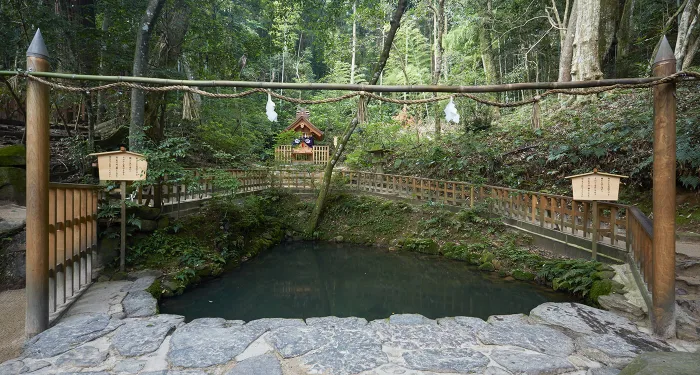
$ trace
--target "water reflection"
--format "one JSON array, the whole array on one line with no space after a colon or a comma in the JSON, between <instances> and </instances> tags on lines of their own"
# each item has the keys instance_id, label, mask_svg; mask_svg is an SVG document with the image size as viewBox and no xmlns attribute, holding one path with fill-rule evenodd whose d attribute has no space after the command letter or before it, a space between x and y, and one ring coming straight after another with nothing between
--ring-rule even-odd
<instances>
[{"instance_id":1,"label":"water reflection","mask_svg":"<svg viewBox=\"0 0 700 375\"><path fill-rule=\"evenodd\" d=\"M208 282L180 296L164 300L160 312L184 315L188 321L200 317L220 317L247 321L267 317L302 318L318 316L356 316L371 319L384 318L394 313L418 313L431 318L462 315L484 318L496 314L526 313L539 304L549 301L571 301L571 297L529 283L507 282L469 267L464 263L438 257L394 252L348 244L299 242L281 245L261 255L219 279Z\"/></svg>"}]
</instances>

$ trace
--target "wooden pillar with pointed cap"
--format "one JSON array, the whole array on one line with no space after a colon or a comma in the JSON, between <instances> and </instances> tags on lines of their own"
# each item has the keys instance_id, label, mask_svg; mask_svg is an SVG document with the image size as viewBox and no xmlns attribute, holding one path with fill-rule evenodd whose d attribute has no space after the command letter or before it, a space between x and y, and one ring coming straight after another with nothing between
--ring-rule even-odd
<instances>
[{"instance_id":1,"label":"wooden pillar with pointed cap","mask_svg":"<svg viewBox=\"0 0 700 375\"><path fill-rule=\"evenodd\" d=\"M26 310L25 332L28 337L32 337L47 329L49 322L49 178L49 89L46 85L27 79L26 118L27 143L26 148L27 157L26 176ZM49 70L48 52L41 33L38 29L26 53L27 59L27 72L44 72Z\"/></svg>"},{"instance_id":2,"label":"wooden pillar with pointed cap","mask_svg":"<svg viewBox=\"0 0 700 375\"><path fill-rule=\"evenodd\" d=\"M676 337L675 306L675 225L676 209L675 205L676 187L676 114L675 81L654 86L653 90L654 104L653 178L653 224L652 281L651 285L652 299L651 319L654 333L665 338ZM676 59L665 35L661 41L653 66L653 77L663 77L676 73Z\"/></svg>"}]
</instances>

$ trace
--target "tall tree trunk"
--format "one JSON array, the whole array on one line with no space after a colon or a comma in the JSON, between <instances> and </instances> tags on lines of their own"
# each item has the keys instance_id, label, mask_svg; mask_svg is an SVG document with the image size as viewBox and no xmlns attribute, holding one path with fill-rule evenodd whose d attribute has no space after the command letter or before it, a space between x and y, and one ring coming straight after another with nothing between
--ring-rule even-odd
<instances>
[{"instance_id":1,"label":"tall tree trunk","mask_svg":"<svg viewBox=\"0 0 700 375\"><path fill-rule=\"evenodd\" d=\"M99 66L98 70L100 75L106 75L106 64L105 59L106 42L109 37L109 30L113 18L110 9L106 9L103 15L101 31L102 30L100 43L99 60ZM96 121L98 124L105 121L107 107L105 98L107 94L105 90L102 90L97 93L97 117Z\"/></svg>"},{"instance_id":2,"label":"tall tree trunk","mask_svg":"<svg viewBox=\"0 0 700 375\"><path fill-rule=\"evenodd\" d=\"M357 1L355 0L353 3L353 13L352 18L353 16L352 37L352 53L350 71L350 84L355 84L355 76L356 54L356 23L357 25L356 18L356 5Z\"/></svg>"},{"instance_id":3,"label":"tall tree trunk","mask_svg":"<svg viewBox=\"0 0 700 375\"><path fill-rule=\"evenodd\" d=\"M443 34L445 30L444 26L445 20L445 0L436 0L433 6L433 46L432 50L433 54L432 65L433 65L432 80L432 85L437 85L440 79L443 63L443 58L444 48L442 43L443 39ZM438 103L435 103L434 108L434 126L436 138L441 138L441 122L440 107ZM436 93L432 93L432 97L436 97Z\"/></svg>"},{"instance_id":4,"label":"tall tree trunk","mask_svg":"<svg viewBox=\"0 0 700 375\"><path fill-rule=\"evenodd\" d=\"M362 96L358 102L358 113L346 129L335 150L332 156L325 167L323 179L316 202L307 226L306 231L306 236L312 236L317 226L324 209L331 182L333 170L343 153L348 142L365 111L367 102ZM378 62L375 66L369 81L369 85L375 85L378 81L383 71L389 56L392 45L397 31L400 26L402 17L405 12L407 5L407 0L399 0L390 22L390 27Z\"/></svg>"},{"instance_id":5,"label":"tall tree trunk","mask_svg":"<svg viewBox=\"0 0 700 375\"><path fill-rule=\"evenodd\" d=\"M618 62L626 62L628 57L631 44L632 35L634 35L635 26L633 22L634 20L634 9L636 4L636 0L626 0L622 9L620 20L617 33L616 60ZM623 63L625 64L618 64L618 68L616 70L619 76L629 76L629 64Z\"/></svg>"},{"instance_id":6,"label":"tall tree trunk","mask_svg":"<svg viewBox=\"0 0 700 375\"><path fill-rule=\"evenodd\" d=\"M695 56L700 48L700 32L699 35L696 35L695 39L688 49L683 62L682 67L681 65L682 70L687 70L691 65L693 61Z\"/></svg>"},{"instance_id":7,"label":"tall tree trunk","mask_svg":"<svg viewBox=\"0 0 700 375\"><path fill-rule=\"evenodd\" d=\"M139 24L137 34L133 65L133 76L143 76L146 74L149 54L149 43L151 35L161 11L166 1L164 0L149 0L147 8ZM143 149L145 99L145 95L143 91L138 89L132 89L131 102L131 119L129 131L129 146L131 151L139 151Z\"/></svg>"},{"instance_id":8,"label":"tall tree trunk","mask_svg":"<svg viewBox=\"0 0 700 375\"><path fill-rule=\"evenodd\" d=\"M679 23L675 49L674 51L677 63L677 70L682 70L685 60L686 55L691 45L691 41L694 31L698 26L698 13L700 13L700 5L696 5L697 0L690 0L685 3L685 7L682 12Z\"/></svg>"},{"instance_id":9,"label":"tall tree trunk","mask_svg":"<svg viewBox=\"0 0 700 375\"><path fill-rule=\"evenodd\" d=\"M578 16L577 6L578 0L574 0L570 12L565 38L560 50L559 71L558 82L567 82L571 81L571 73L573 53L573 45L577 27L577 14Z\"/></svg>"},{"instance_id":10,"label":"tall tree trunk","mask_svg":"<svg viewBox=\"0 0 700 375\"><path fill-rule=\"evenodd\" d=\"M577 15L576 31L573 44L573 53L571 74L573 80L579 81L588 80L596 80L602 78L603 74L601 69L600 50L601 0L578 0L576 9Z\"/></svg>"},{"instance_id":11,"label":"tall tree trunk","mask_svg":"<svg viewBox=\"0 0 700 375\"><path fill-rule=\"evenodd\" d=\"M480 15L480 25L478 34L482 63L487 84L499 84L501 78L496 66L493 48L493 39L491 33L493 20L492 5L492 0L486 0L484 13ZM492 116L496 118L500 117L500 112L498 107L492 107ZM494 99L498 96L494 94L492 96Z\"/></svg>"}]
</instances>

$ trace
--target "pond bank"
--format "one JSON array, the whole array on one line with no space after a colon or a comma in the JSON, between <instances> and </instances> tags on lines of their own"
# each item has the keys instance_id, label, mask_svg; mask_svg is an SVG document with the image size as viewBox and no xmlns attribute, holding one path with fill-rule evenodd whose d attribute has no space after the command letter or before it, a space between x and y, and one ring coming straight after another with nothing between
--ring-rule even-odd
<instances>
[{"instance_id":1,"label":"pond bank","mask_svg":"<svg viewBox=\"0 0 700 375\"><path fill-rule=\"evenodd\" d=\"M143 374L166 370L168 374L211 375L262 374L271 375L316 373L343 374L373 373L380 374L426 374L436 372L498 374L532 373L615 374L643 351L688 351L680 342L669 343L652 338L627 319L605 311L575 303L547 303L537 306L527 315L491 316L486 320L470 317L430 319L415 314L401 314L370 321L360 318L261 319L248 322L210 318L198 319L186 324L182 315L155 315L155 300L144 291L154 279L152 275L138 274L133 281L97 282L58 324L29 342L21 357L0 365L1 374L77 372Z\"/></svg>"}]
</instances>

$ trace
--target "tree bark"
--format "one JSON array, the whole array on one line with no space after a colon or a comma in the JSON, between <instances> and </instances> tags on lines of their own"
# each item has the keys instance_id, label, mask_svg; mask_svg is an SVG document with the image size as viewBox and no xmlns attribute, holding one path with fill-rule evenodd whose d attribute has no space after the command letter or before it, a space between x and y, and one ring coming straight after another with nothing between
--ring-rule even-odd
<instances>
[{"instance_id":1,"label":"tree bark","mask_svg":"<svg viewBox=\"0 0 700 375\"><path fill-rule=\"evenodd\" d=\"M437 85L439 81L442 70L444 49L443 46L443 34L445 30L444 26L445 22L445 0L436 0L433 7L434 30L433 41L433 61L432 84ZM435 115L434 119L435 123L435 134L438 139L441 137L441 123L440 106L436 103L434 106ZM432 96L435 97L437 93L433 93Z\"/></svg>"},{"instance_id":2,"label":"tree bark","mask_svg":"<svg viewBox=\"0 0 700 375\"><path fill-rule=\"evenodd\" d=\"M326 198L329 193L333 170L343 153L347 144L363 114L366 110L367 100L362 96L358 101L358 113L346 129L335 151L325 167L323 179L316 202L306 229L306 235L311 237L316 229L321 216L325 207ZM389 57L390 51L397 31L400 26L402 17L407 7L407 0L399 0L396 8L390 22L390 26L379 60L369 81L369 85L375 85L378 81Z\"/></svg>"},{"instance_id":3,"label":"tree bark","mask_svg":"<svg viewBox=\"0 0 700 375\"><path fill-rule=\"evenodd\" d=\"M485 4L485 12L479 17L480 21L479 33L479 42L483 68L487 84L499 84L501 78L499 72L496 68L493 47L493 41L491 33L493 19L492 8L492 0L487 0ZM496 118L500 117L500 113L499 108L494 106L492 109L492 116ZM493 95L494 100L497 95Z\"/></svg>"},{"instance_id":4,"label":"tree bark","mask_svg":"<svg viewBox=\"0 0 700 375\"><path fill-rule=\"evenodd\" d=\"M353 16L352 35L352 53L350 71L350 84L355 84L355 76L356 54L356 23L357 25L356 18L356 5L357 1L355 0L353 3L353 13L352 18Z\"/></svg>"},{"instance_id":5,"label":"tree bark","mask_svg":"<svg viewBox=\"0 0 700 375\"><path fill-rule=\"evenodd\" d=\"M577 5L576 9L577 15L576 30L573 45L573 51L571 75L573 80L579 81L588 80L596 80L601 79L603 75L600 62L600 43L601 7L601 0L577 0Z\"/></svg>"},{"instance_id":6,"label":"tree bark","mask_svg":"<svg viewBox=\"0 0 700 375\"><path fill-rule=\"evenodd\" d=\"M674 51L677 63L677 70L682 70L689 48L692 44L691 43L692 36L698 24L698 13L700 13L700 6L696 6L696 0L690 0L685 3L685 7L680 17L678 28L678 32Z\"/></svg>"},{"instance_id":7,"label":"tree bark","mask_svg":"<svg viewBox=\"0 0 700 375\"><path fill-rule=\"evenodd\" d=\"M149 41L160 13L166 1L164 0L149 0L147 8L139 24L137 34L133 65L133 76L143 76L146 74L149 54ZM131 102L131 119L129 131L129 146L131 151L138 151L143 150L145 98L145 94L142 90L136 89L132 89Z\"/></svg>"},{"instance_id":8,"label":"tree bark","mask_svg":"<svg viewBox=\"0 0 700 375\"><path fill-rule=\"evenodd\" d=\"M626 0L623 7L618 28L617 35L616 57L616 61L619 62L627 61L631 44L631 37L634 33L635 26L633 22L634 18L633 16L636 3L636 0ZM628 76L628 71L627 66L630 64L623 64L622 69L616 69L618 76Z\"/></svg>"}]
</instances>

